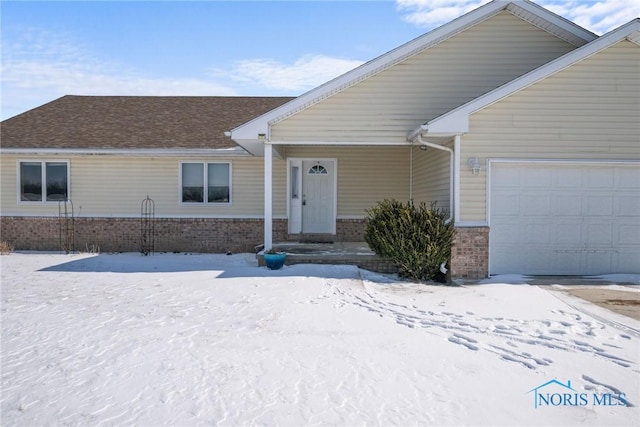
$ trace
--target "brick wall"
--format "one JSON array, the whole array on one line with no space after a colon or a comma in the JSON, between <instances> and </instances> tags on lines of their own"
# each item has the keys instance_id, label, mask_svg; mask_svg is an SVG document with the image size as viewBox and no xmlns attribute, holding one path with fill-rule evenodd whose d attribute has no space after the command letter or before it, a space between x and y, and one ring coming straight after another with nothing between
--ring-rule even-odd
<instances>
[{"instance_id":1,"label":"brick wall","mask_svg":"<svg viewBox=\"0 0 640 427\"><path fill-rule=\"evenodd\" d=\"M179 219L157 218L155 222L155 250L159 252L253 252L255 247L263 242L263 219L213 219L189 218ZM75 218L74 225L75 249L80 251L95 248L105 252L133 252L140 251L141 223L139 218ZM34 250L55 251L60 250L60 220L56 217L17 217L1 216L0 221L0 239L7 241L18 250ZM364 241L364 220L337 220L337 235L318 235L316 240L343 241ZM289 235L287 219L273 219L273 241L297 241L301 235Z\"/></svg>"},{"instance_id":2,"label":"brick wall","mask_svg":"<svg viewBox=\"0 0 640 427\"><path fill-rule=\"evenodd\" d=\"M489 227L457 227L452 251L451 268L451 277L456 278L479 279L488 277L489 243Z\"/></svg>"},{"instance_id":3,"label":"brick wall","mask_svg":"<svg viewBox=\"0 0 640 427\"><path fill-rule=\"evenodd\" d=\"M255 246L263 242L263 221L259 219L169 219L163 218L155 220L155 250L159 252L206 252L221 253L229 251L234 252L253 252ZM75 250L80 251L96 248L103 252L135 252L140 250L141 230L140 218L75 218L74 224ZM18 250L60 250L60 224L57 217L10 217L2 216L0 220L0 239L9 242Z\"/></svg>"},{"instance_id":4,"label":"brick wall","mask_svg":"<svg viewBox=\"0 0 640 427\"><path fill-rule=\"evenodd\" d=\"M243 252L254 252L254 248L263 242L263 219L200 219L196 218L174 219L161 218L155 221L155 251L160 252L199 252L222 253L229 251L234 253ZM75 251L98 250L104 252L135 252L140 251L141 223L139 218L75 218ZM57 217L12 217L2 216L0 220L0 240L6 241L12 244L16 250L39 250L56 251L60 250L60 224ZM451 270L451 277L473 279L484 278L488 276L489 227L474 227L472 228L458 228L452 251ZM337 233L332 240L348 242L364 241L364 220L338 220L336 226ZM273 242L294 240L300 236L288 234L287 219L276 219L273 223Z\"/></svg>"}]
</instances>

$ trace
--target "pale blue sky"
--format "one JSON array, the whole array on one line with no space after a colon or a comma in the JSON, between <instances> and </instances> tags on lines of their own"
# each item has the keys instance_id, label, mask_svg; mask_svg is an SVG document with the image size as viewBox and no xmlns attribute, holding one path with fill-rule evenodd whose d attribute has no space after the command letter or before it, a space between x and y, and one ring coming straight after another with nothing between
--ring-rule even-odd
<instances>
[{"instance_id":1,"label":"pale blue sky","mask_svg":"<svg viewBox=\"0 0 640 427\"><path fill-rule=\"evenodd\" d=\"M485 0L288 1L193 1L109 1L4 1L0 2L2 51L1 58L1 118L5 119L66 94L95 95L298 95L394 48L488 1ZM640 0L537 0L540 4L598 34L602 34L640 15Z\"/></svg>"}]
</instances>

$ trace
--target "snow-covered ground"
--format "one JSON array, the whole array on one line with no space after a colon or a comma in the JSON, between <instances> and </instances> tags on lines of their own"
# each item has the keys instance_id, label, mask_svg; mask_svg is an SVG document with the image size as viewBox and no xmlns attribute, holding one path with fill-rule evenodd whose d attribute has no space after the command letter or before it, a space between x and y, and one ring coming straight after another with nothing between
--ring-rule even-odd
<instances>
[{"instance_id":1,"label":"snow-covered ground","mask_svg":"<svg viewBox=\"0 0 640 427\"><path fill-rule=\"evenodd\" d=\"M640 418L640 322L541 287L495 283L457 287L441 287L401 282L349 266L292 266L276 272L257 267L253 255L202 255L162 254L146 257L136 254L67 255L14 253L0 258L2 272L1 317L1 425L53 425L525 425L638 425Z\"/></svg>"}]
</instances>

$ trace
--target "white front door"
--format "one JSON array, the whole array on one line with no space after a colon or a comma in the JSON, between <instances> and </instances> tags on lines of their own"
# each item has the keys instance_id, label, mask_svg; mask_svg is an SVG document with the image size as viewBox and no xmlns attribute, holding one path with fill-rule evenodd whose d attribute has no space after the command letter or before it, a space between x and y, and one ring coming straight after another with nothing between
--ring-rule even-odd
<instances>
[{"instance_id":1,"label":"white front door","mask_svg":"<svg viewBox=\"0 0 640 427\"><path fill-rule=\"evenodd\" d=\"M331 160L320 160L308 161L304 160L302 164L301 176L302 180L302 233L335 233L335 162Z\"/></svg>"}]
</instances>

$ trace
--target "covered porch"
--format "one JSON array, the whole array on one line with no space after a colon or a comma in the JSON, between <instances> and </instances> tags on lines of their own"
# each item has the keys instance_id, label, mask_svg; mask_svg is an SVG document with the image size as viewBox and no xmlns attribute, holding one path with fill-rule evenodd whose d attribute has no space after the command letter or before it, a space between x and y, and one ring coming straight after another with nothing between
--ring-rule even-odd
<instances>
[{"instance_id":1,"label":"covered porch","mask_svg":"<svg viewBox=\"0 0 640 427\"><path fill-rule=\"evenodd\" d=\"M384 199L413 200L418 203L434 204L448 213L451 220L455 219L459 202L459 174L455 167L459 162L459 136L427 139L417 134L413 139L400 143L358 143L354 142L338 143L331 141L273 141L265 138L260 145L264 161L264 248L268 250L275 247L275 242L282 241L283 231L287 237L283 240L303 242L315 241L322 242L352 243L364 241L363 227L366 211Z\"/></svg>"}]
</instances>

